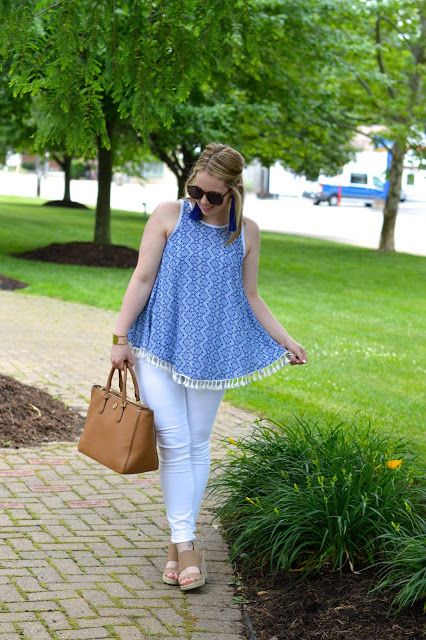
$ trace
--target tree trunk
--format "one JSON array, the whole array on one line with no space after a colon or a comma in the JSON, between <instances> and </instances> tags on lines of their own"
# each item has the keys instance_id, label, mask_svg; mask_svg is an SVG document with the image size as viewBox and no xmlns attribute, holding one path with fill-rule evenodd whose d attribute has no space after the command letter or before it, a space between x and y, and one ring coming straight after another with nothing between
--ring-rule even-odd
<instances>
[{"instance_id":1,"label":"tree trunk","mask_svg":"<svg viewBox=\"0 0 426 640\"><path fill-rule=\"evenodd\" d=\"M185 184L189 174L190 170L190 168L186 168L180 173L176 175L178 184L178 199L184 198L186 196L185 189Z\"/></svg>"},{"instance_id":2,"label":"tree trunk","mask_svg":"<svg viewBox=\"0 0 426 640\"><path fill-rule=\"evenodd\" d=\"M71 201L70 191L71 171L71 165L72 157L67 155L66 154L63 158L61 165L64 172L64 192L63 201Z\"/></svg>"},{"instance_id":3,"label":"tree trunk","mask_svg":"<svg viewBox=\"0 0 426 640\"><path fill-rule=\"evenodd\" d=\"M194 156L193 147L187 147L183 144L181 146L181 150L183 157L183 161L180 167L178 172L174 172L177 178L178 186L178 199L186 197L185 188L185 184L196 160L198 156Z\"/></svg>"},{"instance_id":4,"label":"tree trunk","mask_svg":"<svg viewBox=\"0 0 426 640\"><path fill-rule=\"evenodd\" d=\"M149 145L151 150L154 155L167 165L169 169L173 172L176 177L178 185L178 190L177 199L182 198L186 196L184 187L193 165L197 158L194 154L193 150L196 144L185 147L184 144L179 145L179 154L176 150L171 151L163 150L161 137L151 133L149 140ZM180 152L183 157L181 161L179 157Z\"/></svg>"},{"instance_id":5,"label":"tree trunk","mask_svg":"<svg viewBox=\"0 0 426 640\"><path fill-rule=\"evenodd\" d=\"M97 244L111 244L110 225L111 212L110 201L110 195L112 175L113 159L112 136L111 127L107 127L111 148L107 149L102 146L100 138L98 138L98 187L94 241Z\"/></svg>"},{"instance_id":6,"label":"tree trunk","mask_svg":"<svg viewBox=\"0 0 426 640\"><path fill-rule=\"evenodd\" d=\"M395 230L396 218L398 211L401 189L401 182L405 152L405 145L400 142L395 142L392 149L392 158L389 179L389 190L386 198L383 216L383 222L379 247L379 251L388 252L395 251Z\"/></svg>"}]
</instances>

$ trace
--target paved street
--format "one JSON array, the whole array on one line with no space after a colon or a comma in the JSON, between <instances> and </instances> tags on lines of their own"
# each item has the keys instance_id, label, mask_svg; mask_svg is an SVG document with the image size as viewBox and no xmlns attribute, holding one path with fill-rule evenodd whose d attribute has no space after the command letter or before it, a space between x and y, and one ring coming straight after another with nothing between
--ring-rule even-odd
<instances>
[{"instance_id":1,"label":"paved street","mask_svg":"<svg viewBox=\"0 0 426 640\"><path fill-rule=\"evenodd\" d=\"M200 518L198 543L206 552L209 581L202 589L184 594L179 588L162 584L161 573L165 562L168 537L168 528L161 496L158 472L133 476L122 476L104 468L77 452L75 443L51 443L39 448L13 450L1 449L0 461L0 640L80 640L104 638L123 640L175 638L179 640L239 640L244 637L240 606L233 602L232 569L228 560L228 549L212 516L212 506L205 501ZM93 382L105 384L109 369L109 344L115 313L49 298L4 291L0 293L0 330L3 337L2 372L28 384L42 388L85 414ZM252 416L223 402L218 415L211 456L215 461L224 454L220 437L242 435L250 430Z\"/></svg>"},{"instance_id":2,"label":"paved street","mask_svg":"<svg viewBox=\"0 0 426 640\"><path fill-rule=\"evenodd\" d=\"M343 205L331 207L327 203L315 206L310 199L285 197L277 200L263 201L252 196L247 199L246 215L256 220L262 230L275 231L286 233L320 238L376 249L379 243L383 217L382 210L364 206L362 202L348 201ZM426 256L426 202L401 202L397 220L395 237L397 251Z\"/></svg>"}]
</instances>

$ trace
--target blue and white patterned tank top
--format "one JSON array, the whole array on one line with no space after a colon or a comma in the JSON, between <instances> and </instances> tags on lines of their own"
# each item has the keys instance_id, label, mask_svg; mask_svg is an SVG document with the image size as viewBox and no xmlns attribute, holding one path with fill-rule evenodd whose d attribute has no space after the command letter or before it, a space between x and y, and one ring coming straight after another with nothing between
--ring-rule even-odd
<instances>
[{"instance_id":1,"label":"blue and white patterned tank top","mask_svg":"<svg viewBox=\"0 0 426 640\"><path fill-rule=\"evenodd\" d=\"M135 356L143 358L155 365L172 373L173 380L187 387L203 389L222 389L242 386L271 374L289 363L289 352L272 338L257 319L246 296L242 279L242 268L245 249L243 232L232 244L224 246L230 235L228 225L220 226L190 219L192 206L189 200L182 200L179 219L165 246L160 266L147 304L128 331L128 342Z\"/></svg>"}]
</instances>

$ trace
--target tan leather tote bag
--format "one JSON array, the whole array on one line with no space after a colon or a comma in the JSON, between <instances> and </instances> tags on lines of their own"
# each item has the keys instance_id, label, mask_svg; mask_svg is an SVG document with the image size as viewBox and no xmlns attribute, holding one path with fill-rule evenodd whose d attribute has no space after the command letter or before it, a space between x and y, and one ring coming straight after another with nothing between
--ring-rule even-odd
<instances>
[{"instance_id":1,"label":"tan leather tote bag","mask_svg":"<svg viewBox=\"0 0 426 640\"><path fill-rule=\"evenodd\" d=\"M112 367L105 387L96 384L92 386L90 403L84 428L78 443L78 451L120 474L132 474L157 470L159 465L156 444L156 438L154 422L154 412L145 404L141 403L138 384L132 366L126 361L124 365L124 381L123 383L121 370L118 368L120 392L110 388L115 368ZM134 387L135 401L127 399L127 368L131 372Z\"/></svg>"}]
</instances>

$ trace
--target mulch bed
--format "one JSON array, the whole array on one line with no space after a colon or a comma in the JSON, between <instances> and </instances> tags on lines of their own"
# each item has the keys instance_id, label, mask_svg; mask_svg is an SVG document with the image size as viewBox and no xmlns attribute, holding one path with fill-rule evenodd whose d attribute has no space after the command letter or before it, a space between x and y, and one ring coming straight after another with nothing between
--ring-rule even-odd
<instances>
[{"instance_id":1,"label":"mulch bed","mask_svg":"<svg viewBox=\"0 0 426 640\"><path fill-rule=\"evenodd\" d=\"M84 418L60 401L53 398L47 393L35 387L21 383L13 378L0 374L0 447L11 448L30 447L53 441L75 441L81 432L84 425ZM9 290L26 287L27 284L0 274L0 289Z\"/></svg>"},{"instance_id":2,"label":"mulch bed","mask_svg":"<svg viewBox=\"0 0 426 640\"><path fill-rule=\"evenodd\" d=\"M75 441L82 431L84 424L84 417L60 401L53 398L47 393L35 387L21 383L13 378L0 374L0 447L11 448L30 447L53 441Z\"/></svg>"},{"instance_id":3,"label":"mulch bed","mask_svg":"<svg viewBox=\"0 0 426 640\"><path fill-rule=\"evenodd\" d=\"M138 251L127 246L111 244L107 245L76 241L65 243L55 243L29 251L18 253L11 253L12 256L29 260L86 266L125 268L135 268L138 258Z\"/></svg>"},{"instance_id":4,"label":"mulch bed","mask_svg":"<svg viewBox=\"0 0 426 640\"><path fill-rule=\"evenodd\" d=\"M28 286L28 284L12 278L10 278L1 274L0 275L0 290L14 290L20 288L24 288Z\"/></svg>"},{"instance_id":5,"label":"mulch bed","mask_svg":"<svg viewBox=\"0 0 426 640\"><path fill-rule=\"evenodd\" d=\"M76 201L67 200L61 199L63 200L56 200L48 201L43 204L43 206L57 207L77 209L89 209L89 207L83 204Z\"/></svg>"},{"instance_id":6,"label":"mulch bed","mask_svg":"<svg viewBox=\"0 0 426 640\"><path fill-rule=\"evenodd\" d=\"M395 617L390 616L391 594L367 594L374 582L374 573L372 569L362 571L359 575L347 572L326 572L300 580L291 574L283 573L273 577L260 575L256 572L238 568L237 562L236 575L241 583L235 593L247 602L243 606L253 627L257 640L422 640L426 638L426 618L422 613L421 603ZM247 630L247 638L251 634Z\"/></svg>"}]
</instances>

